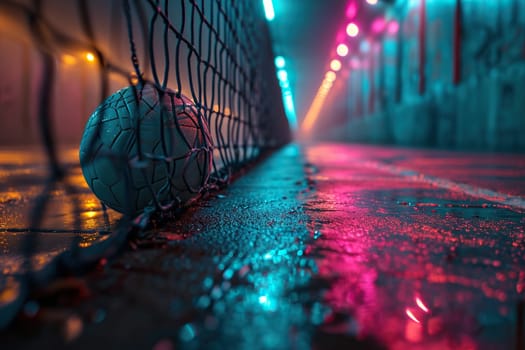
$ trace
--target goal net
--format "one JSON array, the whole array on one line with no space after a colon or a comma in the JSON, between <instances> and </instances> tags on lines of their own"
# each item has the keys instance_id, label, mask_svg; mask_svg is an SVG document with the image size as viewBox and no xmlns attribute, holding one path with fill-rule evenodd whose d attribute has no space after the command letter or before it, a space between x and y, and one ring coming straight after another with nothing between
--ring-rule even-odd
<instances>
[{"instance_id":1,"label":"goal net","mask_svg":"<svg viewBox=\"0 0 525 350\"><path fill-rule=\"evenodd\" d=\"M226 0L88 0L5 0L0 3L0 49L2 53L0 92L0 179L6 189L0 191L0 232L11 251L2 258L3 272L0 281L0 290L16 291L9 303L0 303L0 328L8 324L31 288L44 284L65 270L69 273L79 271L118 251L131 235L143 234L153 213L172 212L187 202L179 193L187 191L192 199L227 183L244 167L263 153L289 142L290 134L275 73L270 37L260 2ZM159 183L142 183L151 197L141 215L125 208L115 211L100 203L87 186L94 188L90 180L95 174L82 174L77 151L87 125L100 141L82 140L89 164L94 159L104 159L114 165L124 159L122 176L105 183L111 193L119 181L120 190L136 190L137 181L132 170ZM154 150L140 145L144 137L144 90L146 86L154 90L157 102L149 102L152 111L158 102L161 119L175 116L173 130L187 150L176 155L172 141L159 127L156 136L160 141ZM200 180L191 182L184 175L192 160L203 159L191 172ZM129 89L131 98L109 105L108 101L124 89ZM189 136L179 116L179 109L200 136ZM124 148L129 153L120 153L114 149L125 130L128 134ZM99 153L105 132L113 132L109 148ZM67 245L41 252L44 245L53 247L54 241L68 241ZM153 163L163 168L155 173L147 173L148 165ZM119 120L106 130L100 121ZM167 197L161 194L174 187L178 190ZM121 113L128 113L130 126L125 124ZM96 109L98 114L94 122L88 119ZM11 241L22 242L13 250Z\"/></svg>"}]
</instances>

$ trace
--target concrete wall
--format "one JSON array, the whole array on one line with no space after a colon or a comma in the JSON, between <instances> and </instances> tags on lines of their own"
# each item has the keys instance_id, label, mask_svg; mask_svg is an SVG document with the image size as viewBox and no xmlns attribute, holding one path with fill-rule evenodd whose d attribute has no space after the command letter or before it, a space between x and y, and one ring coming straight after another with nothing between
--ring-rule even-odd
<instances>
[{"instance_id":1,"label":"concrete wall","mask_svg":"<svg viewBox=\"0 0 525 350\"><path fill-rule=\"evenodd\" d=\"M374 37L369 33L361 39L372 43L368 52L360 52L349 59L356 61L348 79L348 109L346 121L322 136L353 141L461 149L508 151L525 151L525 2L516 0L485 1L479 0L426 0L425 12L420 11L424 0L414 1L398 1L396 6L387 8L385 16L392 22L399 24L399 32L386 33L380 37ZM457 24L456 12L461 20L460 33L454 31ZM425 21L422 27L420 17L424 14ZM454 41L458 38L459 46L454 47ZM421 42L421 30L425 41Z\"/></svg>"}]
</instances>

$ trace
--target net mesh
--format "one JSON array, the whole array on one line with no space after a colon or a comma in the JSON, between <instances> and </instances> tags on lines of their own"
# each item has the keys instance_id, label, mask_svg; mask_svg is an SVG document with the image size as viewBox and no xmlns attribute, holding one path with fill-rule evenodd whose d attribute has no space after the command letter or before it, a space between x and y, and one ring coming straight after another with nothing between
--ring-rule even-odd
<instances>
[{"instance_id":1,"label":"net mesh","mask_svg":"<svg viewBox=\"0 0 525 350\"><path fill-rule=\"evenodd\" d=\"M23 247L24 259L21 267L3 274L0 290L14 292L14 297L0 303L0 328L8 325L21 307L31 290L64 273L76 273L119 251L129 238L144 234L153 215L169 213L230 181L233 175L264 152L286 143L290 136L274 71L270 38L259 1L188 0L180 1L157 0L71 1L23 1L5 0L0 5L0 15L8 16L14 25L26 32L30 47L36 52L40 76L30 78L39 85L29 89L22 98L35 100L35 117L42 150L46 157L46 178L28 213L27 227L7 227L5 231L24 232ZM71 136L59 130L61 122L75 117L75 113L62 108L71 95L76 83L90 87L82 91L83 106L73 106L75 112L89 105L89 95L95 95L97 108L87 122L80 148L80 162L89 187L97 194L107 195L101 204L105 228L86 229L82 210L83 188L71 180L71 174L79 172L79 162L63 163L59 153L61 138ZM75 235L69 248L37 268L34 256L47 231L60 232L60 228L46 231L43 223L52 208L52 198L59 189L71 212L64 232L105 234L103 238L84 245L82 235ZM68 65L84 58L94 68L82 74L82 80L63 82ZM108 213L107 206L118 210L123 214Z\"/></svg>"}]
</instances>

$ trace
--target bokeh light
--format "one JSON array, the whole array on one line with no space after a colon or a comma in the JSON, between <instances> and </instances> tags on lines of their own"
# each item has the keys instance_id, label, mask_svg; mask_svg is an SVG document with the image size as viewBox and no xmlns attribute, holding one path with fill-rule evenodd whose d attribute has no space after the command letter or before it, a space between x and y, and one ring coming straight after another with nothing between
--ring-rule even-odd
<instances>
[{"instance_id":1,"label":"bokeh light","mask_svg":"<svg viewBox=\"0 0 525 350\"><path fill-rule=\"evenodd\" d=\"M390 23L389 21L387 28L387 32L389 35L393 35L397 34L397 33L399 29L399 23L396 21L391 21Z\"/></svg>"},{"instance_id":2,"label":"bokeh light","mask_svg":"<svg viewBox=\"0 0 525 350\"><path fill-rule=\"evenodd\" d=\"M359 27L354 23L349 23L346 28L346 32L348 36L352 37L356 37L358 35L359 31Z\"/></svg>"},{"instance_id":3,"label":"bokeh light","mask_svg":"<svg viewBox=\"0 0 525 350\"><path fill-rule=\"evenodd\" d=\"M332 87L333 83L333 82L326 80L324 80L321 86L321 90L327 91Z\"/></svg>"},{"instance_id":4,"label":"bokeh light","mask_svg":"<svg viewBox=\"0 0 525 350\"><path fill-rule=\"evenodd\" d=\"M287 81L288 79L288 75L286 71L282 69L280 69L277 73L279 80L283 81Z\"/></svg>"},{"instance_id":5,"label":"bokeh light","mask_svg":"<svg viewBox=\"0 0 525 350\"><path fill-rule=\"evenodd\" d=\"M340 60L336 59L333 59L330 63L330 68L335 72L339 71L340 70L342 65Z\"/></svg>"},{"instance_id":6,"label":"bokeh light","mask_svg":"<svg viewBox=\"0 0 525 350\"><path fill-rule=\"evenodd\" d=\"M332 71L328 71L325 76L326 81L330 81L331 82L335 81L336 77L336 73Z\"/></svg>"},{"instance_id":7,"label":"bokeh light","mask_svg":"<svg viewBox=\"0 0 525 350\"><path fill-rule=\"evenodd\" d=\"M346 16L350 19L354 18L356 16L358 8L355 2L351 2L347 8L346 12Z\"/></svg>"},{"instance_id":8,"label":"bokeh light","mask_svg":"<svg viewBox=\"0 0 525 350\"><path fill-rule=\"evenodd\" d=\"M284 69L285 63L285 59L281 56L277 56L274 62L278 69L277 74L282 95L285 109L285 113L292 129L295 130L297 126L297 119L295 110L292 90L288 75L288 72Z\"/></svg>"},{"instance_id":9,"label":"bokeh light","mask_svg":"<svg viewBox=\"0 0 525 350\"><path fill-rule=\"evenodd\" d=\"M274 62L275 62L275 66L280 69L285 67L286 62L283 56L276 56Z\"/></svg>"},{"instance_id":10,"label":"bokeh light","mask_svg":"<svg viewBox=\"0 0 525 350\"><path fill-rule=\"evenodd\" d=\"M373 20L371 27L372 31L377 34L378 33L382 32L385 29L386 23L385 19L382 17L380 17Z\"/></svg>"},{"instance_id":11,"label":"bokeh light","mask_svg":"<svg viewBox=\"0 0 525 350\"><path fill-rule=\"evenodd\" d=\"M353 69L360 69L361 67L360 61L359 58L355 57L353 57L350 61L350 67Z\"/></svg>"},{"instance_id":12,"label":"bokeh light","mask_svg":"<svg viewBox=\"0 0 525 350\"><path fill-rule=\"evenodd\" d=\"M360 44L359 48L362 53L368 53L370 51L371 45L369 41L367 40L363 40Z\"/></svg>"},{"instance_id":13,"label":"bokeh light","mask_svg":"<svg viewBox=\"0 0 525 350\"><path fill-rule=\"evenodd\" d=\"M337 46L336 51L339 56L344 57L348 54L349 50L348 46L346 44L342 43Z\"/></svg>"},{"instance_id":14,"label":"bokeh light","mask_svg":"<svg viewBox=\"0 0 525 350\"><path fill-rule=\"evenodd\" d=\"M95 55L93 53L89 52L88 52L86 53L85 54L85 59L89 62L94 62L95 60Z\"/></svg>"},{"instance_id":15,"label":"bokeh light","mask_svg":"<svg viewBox=\"0 0 525 350\"><path fill-rule=\"evenodd\" d=\"M378 2L378 0L366 0L367 3L371 5L376 5Z\"/></svg>"},{"instance_id":16,"label":"bokeh light","mask_svg":"<svg viewBox=\"0 0 525 350\"><path fill-rule=\"evenodd\" d=\"M62 57L62 62L67 65L71 65L76 63L76 58L72 55L68 54L64 54Z\"/></svg>"}]
</instances>

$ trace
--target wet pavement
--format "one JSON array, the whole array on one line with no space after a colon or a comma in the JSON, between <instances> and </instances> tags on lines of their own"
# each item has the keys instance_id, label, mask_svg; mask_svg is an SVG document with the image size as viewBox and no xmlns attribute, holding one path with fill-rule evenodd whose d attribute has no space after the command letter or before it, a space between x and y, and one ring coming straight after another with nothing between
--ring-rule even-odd
<instances>
[{"instance_id":1,"label":"wet pavement","mask_svg":"<svg viewBox=\"0 0 525 350\"><path fill-rule=\"evenodd\" d=\"M22 264L22 241L30 229L32 212L37 198L44 193L50 194L41 223L34 230L39 237L35 261L39 267L58 254L69 248L76 237L80 237L80 243L85 245L104 238L100 233L105 233L120 215L108 209L106 218L98 200L87 187L79 166L78 148L66 148L60 152L61 165L67 170L67 178L46 190L46 181L48 177L48 169L46 165L46 158L42 150L31 147L20 147L18 148L0 148L0 270L5 274L17 272Z\"/></svg>"},{"instance_id":2,"label":"wet pavement","mask_svg":"<svg viewBox=\"0 0 525 350\"><path fill-rule=\"evenodd\" d=\"M302 147L291 144L265 159L228 187L181 214L177 219L152 228L152 237L133 241L127 251L80 277L64 278L33 295L14 324L0 335L2 348L40 349L44 347L168 349L375 349L525 349L525 155L508 154L478 154L337 144L321 144ZM75 159L75 149L62 156L71 168L69 181L76 189L74 194L57 187L51 199L52 205L40 232L39 263L67 248L73 237L81 235L83 245L103 238L117 215L111 212L107 221L84 184ZM26 232L29 209L36 195L42 190L45 169L20 149L17 156L8 157L12 152L0 152L0 243L3 274L16 272L21 262L20 242ZM78 203L83 227L76 227L70 203Z\"/></svg>"}]
</instances>

